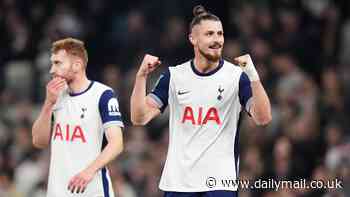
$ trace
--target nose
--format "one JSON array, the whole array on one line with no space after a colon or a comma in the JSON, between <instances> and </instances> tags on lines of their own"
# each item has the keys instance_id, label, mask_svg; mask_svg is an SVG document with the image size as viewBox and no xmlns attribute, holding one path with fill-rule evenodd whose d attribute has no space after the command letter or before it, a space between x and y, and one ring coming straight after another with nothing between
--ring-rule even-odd
<instances>
[{"instance_id":1,"label":"nose","mask_svg":"<svg viewBox=\"0 0 350 197\"><path fill-rule=\"evenodd\" d=\"M221 45L223 44L224 40L223 36L222 35L219 35L215 36L215 41Z\"/></svg>"},{"instance_id":2,"label":"nose","mask_svg":"<svg viewBox=\"0 0 350 197\"><path fill-rule=\"evenodd\" d=\"M213 43L220 44L218 45L223 45L223 41L224 42L222 37L218 35L217 35L213 37Z\"/></svg>"},{"instance_id":3,"label":"nose","mask_svg":"<svg viewBox=\"0 0 350 197\"><path fill-rule=\"evenodd\" d=\"M55 69L53 65L52 65L49 72L51 74L49 75L54 75L55 73Z\"/></svg>"}]
</instances>

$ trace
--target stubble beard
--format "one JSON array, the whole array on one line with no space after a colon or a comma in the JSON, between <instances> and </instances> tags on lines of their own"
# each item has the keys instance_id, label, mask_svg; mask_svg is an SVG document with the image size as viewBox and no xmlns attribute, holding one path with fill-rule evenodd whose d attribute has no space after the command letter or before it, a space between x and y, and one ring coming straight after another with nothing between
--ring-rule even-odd
<instances>
[{"instance_id":1,"label":"stubble beard","mask_svg":"<svg viewBox=\"0 0 350 197\"><path fill-rule=\"evenodd\" d=\"M216 62L220 60L222 56L222 51L221 51L218 53L216 53L213 55L209 53L205 53L204 51L199 48L198 49L199 53L203 56L208 60L212 62Z\"/></svg>"}]
</instances>

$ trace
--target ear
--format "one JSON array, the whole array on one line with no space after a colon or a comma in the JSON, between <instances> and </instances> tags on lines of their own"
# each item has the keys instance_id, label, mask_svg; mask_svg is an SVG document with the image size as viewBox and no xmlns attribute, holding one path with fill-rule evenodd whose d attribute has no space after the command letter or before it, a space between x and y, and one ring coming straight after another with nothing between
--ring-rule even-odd
<instances>
[{"instance_id":1,"label":"ear","mask_svg":"<svg viewBox=\"0 0 350 197\"><path fill-rule=\"evenodd\" d=\"M73 71L76 72L77 72L82 69L84 65L82 60L78 58L75 58L74 60L73 67Z\"/></svg>"},{"instance_id":2,"label":"ear","mask_svg":"<svg viewBox=\"0 0 350 197\"><path fill-rule=\"evenodd\" d=\"M193 36L193 32L192 31L189 35L189 40L193 46L194 45L196 44L196 40Z\"/></svg>"}]
</instances>

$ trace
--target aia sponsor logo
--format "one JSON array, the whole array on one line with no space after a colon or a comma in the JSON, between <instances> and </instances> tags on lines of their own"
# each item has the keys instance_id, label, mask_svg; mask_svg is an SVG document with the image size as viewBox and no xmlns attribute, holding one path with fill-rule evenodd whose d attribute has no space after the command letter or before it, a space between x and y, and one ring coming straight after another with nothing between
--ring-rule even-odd
<instances>
[{"instance_id":1,"label":"aia sponsor logo","mask_svg":"<svg viewBox=\"0 0 350 197\"><path fill-rule=\"evenodd\" d=\"M197 108L193 108L190 106L186 106L184 109L182 117L182 123L190 123L194 125L204 125L211 122L212 123L219 125L222 123L221 119L220 119L218 111L215 107L211 107L208 109L206 109L202 107Z\"/></svg>"},{"instance_id":2,"label":"aia sponsor logo","mask_svg":"<svg viewBox=\"0 0 350 197\"><path fill-rule=\"evenodd\" d=\"M57 140L73 142L79 142L86 143L86 138L83 129L78 125L69 125L71 124L61 125L60 123L56 123L54 126L53 133L53 140Z\"/></svg>"}]
</instances>

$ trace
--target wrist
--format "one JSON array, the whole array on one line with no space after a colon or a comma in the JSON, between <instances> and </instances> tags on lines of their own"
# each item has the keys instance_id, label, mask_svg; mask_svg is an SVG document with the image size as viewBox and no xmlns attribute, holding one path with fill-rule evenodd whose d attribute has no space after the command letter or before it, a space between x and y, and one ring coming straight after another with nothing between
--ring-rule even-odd
<instances>
[{"instance_id":1,"label":"wrist","mask_svg":"<svg viewBox=\"0 0 350 197\"><path fill-rule=\"evenodd\" d=\"M253 63L251 61L243 70L247 75L250 81L252 82L256 81L260 81L260 79L257 71Z\"/></svg>"},{"instance_id":2,"label":"wrist","mask_svg":"<svg viewBox=\"0 0 350 197\"><path fill-rule=\"evenodd\" d=\"M258 73L254 67L252 70L245 71L245 72L247 75L250 81L253 82L260 81L260 77L259 77Z\"/></svg>"},{"instance_id":3,"label":"wrist","mask_svg":"<svg viewBox=\"0 0 350 197\"><path fill-rule=\"evenodd\" d=\"M45 100L44 105L46 107L50 109L52 109L55 104L56 103L48 100Z\"/></svg>"},{"instance_id":4,"label":"wrist","mask_svg":"<svg viewBox=\"0 0 350 197\"><path fill-rule=\"evenodd\" d=\"M98 170L99 169L92 166L90 166L85 170L91 174L95 174Z\"/></svg>"},{"instance_id":5,"label":"wrist","mask_svg":"<svg viewBox=\"0 0 350 197\"><path fill-rule=\"evenodd\" d=\"M45 115L46 116L51 116L52 112L53 112L54 104L51 102L46 100L43 105L42 110L42 111Z\"/></svg>"},{"instance_id":6,"label":"wrist","mask_svg":"<svg viewBox=\"0 0 350 197\"><path fill-rule=\"evenodd\" d=\"M237 60L239 65L248 77L251 82L258 81L260 80L258 73L251 58L249 54L248 54L235 58L236 62Z\"/></svg>"},{"instance_id":7,"label":"wrist","mask_svg":"<svg viewBox=\"0 0 350 197\"><path fill-rule=\"evenodd\" d=\"M138 71L136 75L136 78L142 78L146 79L147 78L147 74L144 72Z\"/></svg>"}]
</instances>

